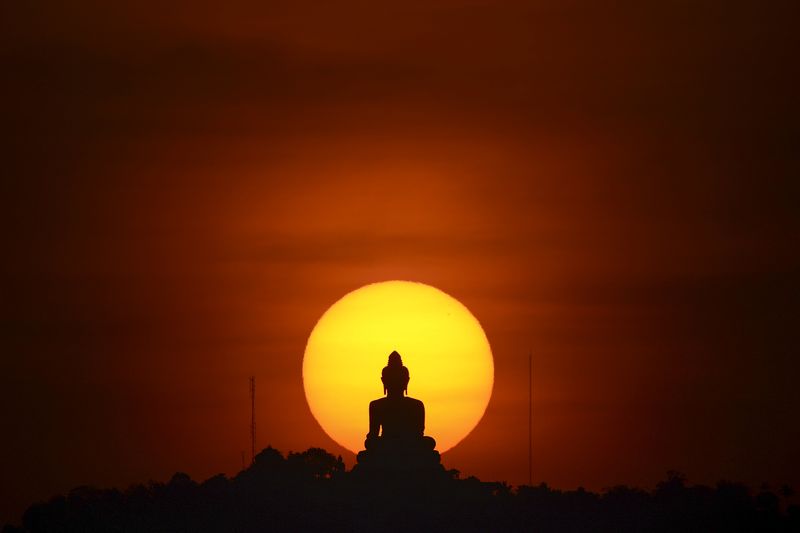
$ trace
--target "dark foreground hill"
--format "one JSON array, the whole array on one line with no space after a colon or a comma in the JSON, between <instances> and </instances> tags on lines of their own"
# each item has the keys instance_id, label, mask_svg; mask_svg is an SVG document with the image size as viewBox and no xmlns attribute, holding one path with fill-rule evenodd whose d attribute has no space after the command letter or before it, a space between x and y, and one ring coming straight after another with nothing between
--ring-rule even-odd
<instances>
[{"instance_id":1,"label":"dark foreground hill","mask_svg":"<svg viewBox=\"0 0 800 533\"><path fill-rule=\"evenodd\" d=\"M82 487L29 508L24 514L21 527L6 526L2 532L245 532L268 531L543 531L800 531L800 507L786 503L792 492L785 487L780 497L767 490L754 493L741 484L722 482L715 487L686 485L683 478L673 472L651 492L622 486L595 493L583 490L559 491L543 485L513 489L506 484L482 482L476 478L460 479L457 471L399 475L346 471L341 460L316 447L284 458L279 452L270 447L261 452L252 466L231 479L219 474L199 484L180 472L165 484L134 485L125 491Z\"/></svg>"}]
</instances>

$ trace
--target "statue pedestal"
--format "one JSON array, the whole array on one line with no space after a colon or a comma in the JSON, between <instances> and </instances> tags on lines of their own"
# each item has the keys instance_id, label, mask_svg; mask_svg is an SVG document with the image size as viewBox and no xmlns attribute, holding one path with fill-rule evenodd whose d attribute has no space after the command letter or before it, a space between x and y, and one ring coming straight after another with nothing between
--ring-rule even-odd
<instances>
[{"instance_id":1,"label":"statue pedestal","mask_svg":"<svg viewBox=\"0 0 800 533\"><path fill-rule=\"evenodd\" d=\"M404 477L414 473L423 474L435 474L444 472L439 452L435 451L433 439L427 438L409 440L376 439L372 442L368 441L369 449L359 452L357 456L357 464L352 471L362 474L376 473L382 475L389 475L396 474Z\"/></svg>"}]
</instances>

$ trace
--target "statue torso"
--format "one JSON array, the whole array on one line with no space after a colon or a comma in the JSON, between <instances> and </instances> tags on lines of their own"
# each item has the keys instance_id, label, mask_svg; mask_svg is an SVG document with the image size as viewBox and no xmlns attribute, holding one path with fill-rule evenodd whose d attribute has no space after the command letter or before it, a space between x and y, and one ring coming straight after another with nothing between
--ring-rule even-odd
<instances>
[{"instance_id":1,"label":"statue torso","mask_svg":"<svg viewBox=\"0 0 800 533\"><path fill-rule=\"evenodd\" d=\"M421 401L408 397L399 397L391 398L387 397L370 402L370 426L381 425L381 436L393 438L414 437L421 437L424 432L424 406Z\"/></svg>"}]
</instances>

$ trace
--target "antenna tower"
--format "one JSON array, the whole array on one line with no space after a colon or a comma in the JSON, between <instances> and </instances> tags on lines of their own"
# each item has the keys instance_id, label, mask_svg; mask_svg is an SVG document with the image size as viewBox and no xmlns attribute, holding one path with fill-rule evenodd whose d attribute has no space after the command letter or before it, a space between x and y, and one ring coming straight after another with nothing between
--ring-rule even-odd
<instances>
[{"instance_id":1,"label":"antenna tower","mask_svg":"<svg viewBox=\"0 0 800 533\"><path fill-rule=\"evenodd\" d=\"M528 407L528 485L532 486L532 352L529 352L529 357L528 359L529 365L528 372L529 384Z\"/></svg>"},{"instance_id":2,"label":"antenna tower","mask_svg":"<svg viewBox=\"0 0 800 533\"><path fill-rule=\"evenodd\" d=\"M255 381L255 377L251 376L249 379L251 407L251 422L250 426L251 448L251 464L254 463L256 451L256 427L255 404L255 394L256 390Z\"/></svg>"}]
</instances>

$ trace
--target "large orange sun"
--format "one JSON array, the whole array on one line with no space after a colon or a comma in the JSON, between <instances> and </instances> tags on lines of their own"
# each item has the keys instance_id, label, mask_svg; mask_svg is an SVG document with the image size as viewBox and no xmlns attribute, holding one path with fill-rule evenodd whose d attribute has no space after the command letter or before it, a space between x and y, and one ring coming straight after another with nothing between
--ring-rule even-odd
<instances>
[{"instance_id":1,"label":"large orange sun","mask_svg":"<svg viewBox=\"0 0 800 533\"><path fill-rule=\"evenodd\" d=\"M352 291L336 302L322 316L309 336L303 360L303 378L306 397L313 414L327 434L343 447L355 452L361 450L368 428L368 403L384 394L380 376L390 352L397 349L410 372L409 395L424 402L426 409L426 434L435 438L439 452L444 452L459 443L479 422L489 402L493 385L493 358L487 338L479 322L463 304L440 290L424 284L406 281L389 281L368 285Z\"/></svg>"}]
</instances>

